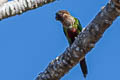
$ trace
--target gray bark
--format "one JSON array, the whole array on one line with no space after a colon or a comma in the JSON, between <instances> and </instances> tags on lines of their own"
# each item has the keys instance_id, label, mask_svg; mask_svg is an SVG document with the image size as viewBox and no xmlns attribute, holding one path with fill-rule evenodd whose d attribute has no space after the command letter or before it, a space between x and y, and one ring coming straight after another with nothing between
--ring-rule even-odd
<instances>
[{"instance_id":1,"label":"gray bark","mask_svg":"<svg viewBox=\"0 0 120 80\"><path fill-rule=\"evenodd\" d=\"M5 3L9 1L7 0L0 0L0 6L1 6Z\"/></svg>"},{"instance_id":2,"label":"gray bark","mask_svg":"<svg viewBox=\"0 0 120 80\"><path fill-rule=\"evenodd\" d=\"M1 1L1 4L4 3L3 5L0 5L0 20L2 20L2 19L17 15L17 14L21 14L29 10L30 10L40 7L44 5L52 2L56 0L15 0L7 2L7 0L3 0L4 2Z\"/></svg>"},{"instance_id":3,"label":"gray bark","mask_svg":"<svg viewBox=\"0 0 120 80\"><path fill-rule=\"evenodd\" d=\"M50 63L49 64L47 68L37 76L36 80L58 80L62 77L72 68L81 60L82 60L87 53L93 48L95 47L95 43L101 38L106 29L110 27L110 26L113 22L120 14L120 0L111 0L105 7L101 9L101 10L92 21L78 36L72 45L66 49L64 53L59 56L54 60Z\"/></svg>"}]
</instances>

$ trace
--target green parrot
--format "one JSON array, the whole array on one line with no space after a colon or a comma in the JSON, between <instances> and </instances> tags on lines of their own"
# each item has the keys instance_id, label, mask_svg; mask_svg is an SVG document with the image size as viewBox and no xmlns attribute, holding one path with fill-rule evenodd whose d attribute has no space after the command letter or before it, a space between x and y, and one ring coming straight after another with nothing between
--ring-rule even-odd
<instances>
[{"instance_id":1,"label":"green parrot","mask_svg":"<svg viewBox=\"0 0 120 80\"><path fill-rule=\"evenodd\" d=\"M79 20L76 18L72 16L71 15L68 11L64 10L61 10L57 12L56 15L56 20L61 22L63 26L63 30L67 39L69 43L70 46L74 41L75 39L75 36L76 38L78 34L82 31L82 27ZM82 72L84 76L85 78L88 72L87 67L87 66L85 58L81 61L80 60L80 65Z\"/></svg>"}]
</instances>

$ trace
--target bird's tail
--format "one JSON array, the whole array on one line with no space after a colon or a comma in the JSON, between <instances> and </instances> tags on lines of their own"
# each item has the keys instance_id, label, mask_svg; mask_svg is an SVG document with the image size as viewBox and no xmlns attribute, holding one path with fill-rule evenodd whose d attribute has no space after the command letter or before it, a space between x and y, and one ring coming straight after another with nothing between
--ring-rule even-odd
<instances>
[{"instance_id":1,"label":"bird's tail","mask_svg":"<svg viewBox=\"0 0 120 80\"><path fill-rule=\"evenodd\" d=\"M87 66L85 58L81 61L80 62L80 66L83 74L85 78L86 78L86 77L88 73Z\"/></svg>"}]
</instances>

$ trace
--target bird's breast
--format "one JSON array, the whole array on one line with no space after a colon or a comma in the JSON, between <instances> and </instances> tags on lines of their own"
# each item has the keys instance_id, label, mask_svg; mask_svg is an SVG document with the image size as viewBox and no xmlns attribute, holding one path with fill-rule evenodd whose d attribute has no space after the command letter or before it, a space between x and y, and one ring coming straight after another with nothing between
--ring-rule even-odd
<instances>
[{"instance_id":1,"label":"bird's breast","mask_svg":"<svg viewBox=\"0 0 120 80\"><path fill-rule=\"evenodd\" d=\"M73 30L69 30L67 31L68 33L68 37L71 39L72 43L75 39L76 36L77 38L78 32L77 34L77 30L74 29Z\"/></svg>"}]
</instances>

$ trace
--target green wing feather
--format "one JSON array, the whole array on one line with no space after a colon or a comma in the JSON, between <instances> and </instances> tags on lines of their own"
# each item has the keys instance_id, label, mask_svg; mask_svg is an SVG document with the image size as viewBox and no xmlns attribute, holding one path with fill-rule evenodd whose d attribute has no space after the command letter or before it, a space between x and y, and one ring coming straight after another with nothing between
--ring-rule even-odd
<instances>
[{"instance_id":1,"label":"green wing feather","mask_svg":"<svg viewBox=\"0 0 120 80\"><path fill-rule=\"evenodd\" d=\"M66 36L69 43L70 44L72 44L72 42L68 35L67 30L67 29L63 27L63 29L65 36Z\"/></svg>"},{"instance_id":2,"label":"green wing feather","mask_svg":"<svg viewBox=\"0 0 120 80\"><path fill-rule=\"evenodd\" d=\"M75 19L74 27L78 29L79 33L82 31L82 27L79 20L77 18L73 18Z\"/></svg>"}]
</instances>

